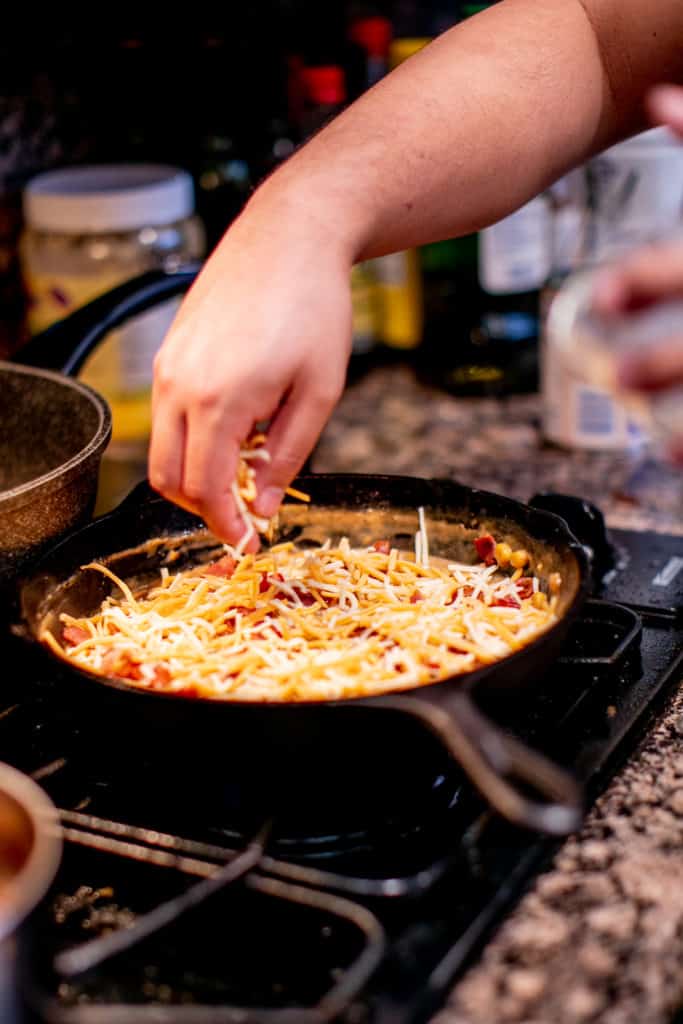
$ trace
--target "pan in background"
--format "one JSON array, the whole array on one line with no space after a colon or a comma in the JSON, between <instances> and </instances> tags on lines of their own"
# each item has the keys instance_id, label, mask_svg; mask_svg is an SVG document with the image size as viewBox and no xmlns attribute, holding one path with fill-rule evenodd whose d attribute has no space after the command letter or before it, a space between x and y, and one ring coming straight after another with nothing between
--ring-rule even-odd
<instances>
[{"instance_id":1,"label":"pan in background","mask_svg":"<svg viewBox=\"0 0 683 1024\"><path fill-rule=\"evenodd\" d=\"M105 399L74 378L93 348L112 330L127 319L187 289L197 275L196 267L170 274L154 271L128 282L70 315L33 339L18 352L22 364L0 362L0 590L9 585L53 539L90 519L94 507L100 461L111 435L111 414Z\"/></svg>"}]
</instances>

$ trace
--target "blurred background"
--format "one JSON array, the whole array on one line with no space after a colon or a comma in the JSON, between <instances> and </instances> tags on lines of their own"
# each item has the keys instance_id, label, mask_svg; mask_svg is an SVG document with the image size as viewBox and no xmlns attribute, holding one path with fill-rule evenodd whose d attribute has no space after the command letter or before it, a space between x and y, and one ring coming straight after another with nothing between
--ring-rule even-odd
<instances>
[{"instance_id":1,"label":"blurred background","mask_svg":"<svg viewBox=\"0 0 683 1024\"><path fill-rule=\"evenodd\" d=\"M0 357L17 356L29 336L120 281L156 265L170 269L208 254L262 179L340 110L440 33L491 5L450 0L254 0L224 5L219 15L200 5L166 16L109 12L98 19L51 10L4 27L0 45ZM681 157L680 152L663 146L615 153L571 174L504 221L475 236L452 239L366 263L353 271L354 343L349 378L352 382L378 364L401 361L429 384L467 398L534 392L539 386L539 334L547 304L564 276L584 260L598 235L603 256L617 226L625 232L632 208L667 222L681 204L680 192L647 189L647 169ZM142 456L147 442L152 358L174 313L172 304L119 331L91 360L82 375L109 398L115 416L111 456Z\"/></svg>"}]
</instances>

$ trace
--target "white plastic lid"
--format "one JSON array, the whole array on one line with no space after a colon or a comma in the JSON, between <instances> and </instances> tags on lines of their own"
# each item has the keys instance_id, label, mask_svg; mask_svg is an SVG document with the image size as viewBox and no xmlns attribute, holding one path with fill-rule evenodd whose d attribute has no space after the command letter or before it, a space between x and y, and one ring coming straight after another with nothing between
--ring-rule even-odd
<instances>
[{"instance_id":1,"label":"white plastic lid","mask_svg":"<svg viewBox=\"0 0 683 1024\"><path fill-rule=\"evenodd\" d=\"M194 209L194 194L192 178L187 172L171 166L144 164L114 164L72 167L40 174L28 183L23 196L24 216L29 226L40 230L71 234L130 231L148 226L153 227L173 223L191 215Z\"/></svg>"}]
</instances>

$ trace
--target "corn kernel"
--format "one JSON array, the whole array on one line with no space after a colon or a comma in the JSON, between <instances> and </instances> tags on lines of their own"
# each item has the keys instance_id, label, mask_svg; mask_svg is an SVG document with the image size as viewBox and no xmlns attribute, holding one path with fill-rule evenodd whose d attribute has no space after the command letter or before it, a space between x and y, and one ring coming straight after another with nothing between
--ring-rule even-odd
<instances>
[{"instance_id":1,"label":"corn kernel","mask_svg":"<svg viewBox=\"0 0 683 1024\"><path fill-rule=\"evenodd\" d=\"M551 594L557 594L560 589L562 584L562 580L561 576L559 572L551 573L548 579L548 584Z\"/></svg>"},{"instance_id":2,"label":"corn kernel","mask_svg":"<svg viewBox=\"0 0 683 1024\"><path fill-rule=\"evenodd\" d=\"M523 549L519 549L512 552L510 558L510 564L516 569L521 569L529 562L529 554Z\"/></svg>"},{"instance_id":3,"label":"corn kernel","mask_svg":"<svg viewBox=\"0 0 683 1024\"><path fill-rule=\"evenodd\" d=\"M494 553L498 566L505 567L509 564L512 553L512 550L509 544L505 543L496 544Z\"/></svg>"},{"instance_id":4,"label":"corn kernel","mask_svg":"<svg viewBox=\"0 0 683 1024\"><path fill-rule=\"evenodd\" d=\"M543 610L547 608L548 602L546 594L542 591L537 591L532 595L531 602L533 607L539 610Z\"/></svg>"}]
</instances>

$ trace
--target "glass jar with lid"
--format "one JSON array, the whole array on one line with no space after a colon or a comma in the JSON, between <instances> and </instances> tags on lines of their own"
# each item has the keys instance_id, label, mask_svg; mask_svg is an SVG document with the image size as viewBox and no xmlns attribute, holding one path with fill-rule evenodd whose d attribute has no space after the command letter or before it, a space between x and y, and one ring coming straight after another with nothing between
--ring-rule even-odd
<instances>
[{"instance_id":1,"label":"glass jar with lid","mask_svg":"<svg viewBox=\"0 0 683 1024\"><path fill-rule=\"evenodd\" d=\"M29 301L28 328L33 334L127 279L153 268L172 269L205 255L204 230L194 212L194 187L189 173L173 167L145 164L71 167L39 175L30 182L24 193L25 229L20 247L23 274ZM150 399L153 358L175 314L179 300L173 299L143 314L110 335L88 361L80 376L107 397L112 407L114 428L110 454L141 455L148 441L150 425Z\"/></svg>"}]
</instances>

